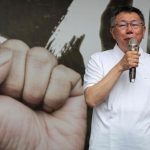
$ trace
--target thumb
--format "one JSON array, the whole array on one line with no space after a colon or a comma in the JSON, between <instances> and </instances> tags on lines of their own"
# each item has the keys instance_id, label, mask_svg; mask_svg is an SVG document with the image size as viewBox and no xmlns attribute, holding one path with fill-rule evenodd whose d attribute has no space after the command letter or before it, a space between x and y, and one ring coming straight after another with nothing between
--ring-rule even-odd
<instances>
[{"instance_id":1,"label":"thumb","mask_svg":"<svg viewBox=\"0 0 150 150\"><path fill-rule=\"evenodd\" d=\"M13 51L8 50L10 49L4 48L0 48L0 84L5 80L9 72L11 64L12 52Z\"/></svg>"}]
</instances>

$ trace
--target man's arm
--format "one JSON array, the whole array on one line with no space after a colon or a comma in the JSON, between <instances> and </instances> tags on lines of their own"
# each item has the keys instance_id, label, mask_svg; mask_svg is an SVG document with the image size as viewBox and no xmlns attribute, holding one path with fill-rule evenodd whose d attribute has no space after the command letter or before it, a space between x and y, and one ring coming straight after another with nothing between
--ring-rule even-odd
<instances>
[{"instance_id":1,"label":"man's arm","mask_svg":"<svg viewBox=\"0 0 150 150\"><path fill-rule=\"evenodd\" d=\"M94 107L99 104L100 104L104 101L106 96L108 96L108 95L113 87L115 85L123 71L127 70L128 69L133 67L137 67L138 65L139 58L140 54L137 52L133 51L129 51L127 52L126 52L122 59L112 68L104 78L94 85L87 88L86 88L85 92L85 96L87 104L92 107Z\"/></svg>"}]
</instances>

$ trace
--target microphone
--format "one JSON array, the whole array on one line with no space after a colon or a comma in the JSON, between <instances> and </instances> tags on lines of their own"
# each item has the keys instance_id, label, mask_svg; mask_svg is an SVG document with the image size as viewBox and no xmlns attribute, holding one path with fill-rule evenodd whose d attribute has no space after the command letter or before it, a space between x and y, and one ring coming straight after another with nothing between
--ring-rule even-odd
<instances>
[{"instance_id":1,"label":"microphone","mask_svg":"<svg viewBox=\"0 0 150 150\"><path fill-rule=\"evenodd\" d=\"M128 47L130 51L139 51L139 46L137 40L135 38L131 38L129 41ZM131 83L135 82L136 74L136 68L134 67L132 68L130 68L129 71L129 78L130 82L133 82Z\"/></svg>"}]
</instances>

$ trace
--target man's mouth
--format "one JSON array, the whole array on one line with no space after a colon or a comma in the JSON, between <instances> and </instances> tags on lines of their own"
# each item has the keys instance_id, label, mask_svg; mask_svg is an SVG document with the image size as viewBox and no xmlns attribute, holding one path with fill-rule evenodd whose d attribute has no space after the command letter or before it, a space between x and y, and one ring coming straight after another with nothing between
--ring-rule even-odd
<instances>
[{"instance_id":1,"label":"man's mouth","mask_svg":"<svg viewBox=\"0 0 150 150\"><path fill-rule=\"evenodd\" d=\"M134 37L136 37L132 34L128 35L127 36L125 39L125 40L129 40Z\"/></svg>"},{"instance_id":2,"label":"man's mouth","mask_svg":"<svg viewBox=\"0 0 150 150\"><path fill-rule=\"evenodd\" d=\"M134 37L133 35L131 36L129 36L124 39L126 42L129 42L130 39Z\"/></svg>"}]
</instances>

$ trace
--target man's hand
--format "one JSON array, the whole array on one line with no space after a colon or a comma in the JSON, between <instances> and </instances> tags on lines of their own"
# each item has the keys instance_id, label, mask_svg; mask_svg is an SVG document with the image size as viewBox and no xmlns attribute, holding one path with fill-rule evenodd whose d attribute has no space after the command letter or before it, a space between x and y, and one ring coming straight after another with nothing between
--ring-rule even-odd
<instances>
[{"instance_id":1,"label":"man's hand","mask_svg":"<svg viewBox=\"0 0 150 150\"><path fill-rule=\"evenodd\" d=\"M133 67L137 67L139 62L140 53L136 51L127 51L121 60L120 60L119 64L122 71L128 70L129 69Z\"/></svg>"},{"instance_id":2,"label":"man's hand","mask_svg":"<svg viewBox=\"0 0 150 150\"><path fill-rule=\"evenodd\" d=\"M74 71L62 65L58 65L55 57L45 49L40 47L29 48L24 42L17 40L8 40L0 45L0 119L0 149L3 150L82 150L84 146L86 131L86 106L84 98L80 75Z\"/></svg>"}]
</instances>

